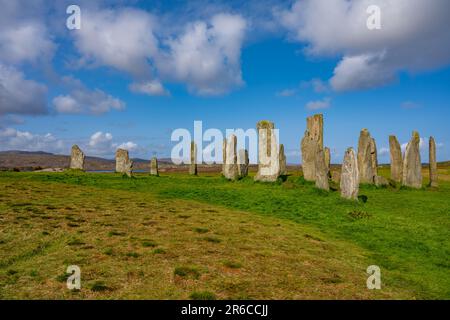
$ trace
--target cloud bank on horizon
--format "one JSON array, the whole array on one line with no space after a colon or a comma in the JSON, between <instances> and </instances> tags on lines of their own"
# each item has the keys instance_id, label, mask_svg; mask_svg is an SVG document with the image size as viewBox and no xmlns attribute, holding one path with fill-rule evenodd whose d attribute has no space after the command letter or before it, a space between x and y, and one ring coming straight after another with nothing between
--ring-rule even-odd
<instances>
[{"instance_id":1,"label":"cloud bank on horizon","mask_svg":"<svg viewBox=\"0 0 450 320\"><path fill-rule=\"evenodd\" d=\"M329 79L316 78L303 84L322 96L305 104L307 110L329 109L334 101L329 94L364 90L386 86L398 80L403 72L414 74L438 70L450 64L450 34L447 29L450 2L445 0L424 1L420 0L299 0L286 3L251 1L243 6L235 2L211 3L204 1L188 3L176 10L159 4L152 8L139 3L128 5L126 1L81 1L82 17L80 30L70 31L65 28L66 11L69 1L0 1L0 118L17 115L37 117L50 115L99 116L112 112L126 110L129 103L115 93L88 84L72 75L77 72L95 70L127 81L125 88L130 94L171 99L175 94L166 86L175 85L183 87L187 94L196 97L222 97L235 91L246 91L246 74L242 64L242 56L246 46L273 38L281 38L302 48L299 59L329 59L337 62ZM44 148L51 151L64 152L69 146L52 135L41 135L6 127L1 130L2 149L14 147L30 149ZM80 141L96 155L111 155L113 148L121 145L137 151L139 147L134 141L113 142L111 134L99 130L89 134L89 140ZM366 8L370 5L380 6L382 14L382 28L379 32L366 28L367 15ZM278 92L278 96L287 98L297 95L300 88L287 88Z\"/></svg>"}]
</instances>

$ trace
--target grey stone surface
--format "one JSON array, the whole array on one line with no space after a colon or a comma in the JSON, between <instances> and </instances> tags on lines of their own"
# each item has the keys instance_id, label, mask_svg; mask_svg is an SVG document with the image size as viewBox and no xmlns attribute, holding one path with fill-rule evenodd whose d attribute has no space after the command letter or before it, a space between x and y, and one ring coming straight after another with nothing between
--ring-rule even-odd
<instances>
[{"instance_id":1,"label":"grey stone surface","mask_svg":"<svg viewBox=\"0 0 450 320\"><path fill-rule=\"evenodd\" d=\"M71 149L71 156L70 165L70 169L80 170L84 170L85 155L84 154L80 148L76 145L73 145Z\"/></svg>"},{"instance_id":2,"label":"grey stone surface","mask_svg":"<svg viewBox=\"0 0 450 320\"><path fill-rule=\"evenodd\" d=\"M316 154L315 161L315 171L316 175L315 184L316 188L318 188L324 190L329 191L329 182L328 169L326 165L325 158L325 154L323 149L318 149L317 156Z\"/></svg>"},{"instance_id":3,"label":"grey stone surface","mask_svg":"<svg viewBox=\"0 0 450 320\"><path fill-rule=\"evenodd\" d=\"M280 144L279 151L279 158L280 166L279 164L280 170L280 175L287 175L286 158L284 149L284 145L282 144Z\"/></svg>"},{"instance_id":4,"label":"grey stone surface","mask_svg":"<svg viewBox=\"0 0 450 320\"><path fill-rule=\"evenodd\" d=\"M429 185L432 187L438 187L438 175L437 171L436 152L436 145L434 137L430 137L429 140L429 171L430 181Z\"/></svg>"},{"instance_id":5,"label":"grey stone surface","mask_svg":"<svg viewBox=\"0 0 450 320\"><path fill-rule=\"evenodd\" d=\"M119 173L125 174L130 177L131 177L132 174L133 164L132 160L130 160L128 151L123 149L117 149L115 157L116 159L116 172Z\"/></svg>"},{"instance_id":6,"label":"grey stone surface","mask_svg":"<svg viewBox=\"0 0 450 320\"><path fill-rule=\"evenodd\" d=\"M240 177L244 177L248 176L249 157L248 152L246 149L240 149L238 153L238 172Z\"/></svg>"},{"instance_id":7,"label":"grey stone surface","mask_svg":"<svg viewBox=\"0 0 450 320\"><path fill-rule=\"evenodd\" d=\"M389 137L390 155L390 161L391 179L397 183L401 183L402 179L403 163L403 159L402 154L401 147L395 135L390 135Z\"/></svg>"},{"instance_id":8,"label":"grey stone surface","mask_svg":"<svg viewBox=\"0 0 450 320\"><path fill-rule=\"evenodd\" d=\"M340 183L341 195L344 198L348 199L357 200L358 199L359 185L359 178L358 161L353 148L348 148L345 154L344 159L342 166Z\"/></svg>"},{"instance_id":9,"label":"grey stone surface","mask_svg":"<svg viewBox=\"0 0 450 320\"><path fill-rule=\"evenodd\" d=\"M405 152L403 166L403 175L402 184L405 186L418 189L422 187L421 159L420 154L420 137L418 132L414 131L412 137L410 141L407 145Z\"/></svg>"},{"instance_id":10,"label":"grey stone surface","mask_svg":"<svg viewBox=\"0 0 450 320\"><path fill-rule=\"evenodd\" d=\"M159 175L158 162L156 157L154 157L151 159L150 166L150 175L158 176Z\"/></svg>"},{"instance_id":11,"label":"grey stone surface","mask_svg":"<svg viewBox=\"0 0 450 320\"><path fill-rule=\"evenodd\" d=\"M326 147L324 149L325 163L327 167L327 174L330 179L331 177L331 155L330 148Z\"/></svg>"},{"instance_id":12,"label":"grey stone surface","mask_svg":"<svg viewBox=\"0 0 450 320\"><path fill-rule=\"evenodd\" d=\"M226 149L226 155L225 160L224 171L223 173L224 177L230 180L237 180L239 177L237 158L237 139L235 135L230 135L228 139L227 138Z\"/></svg>"},{"instance_id":13,"label":"grey stone surface","mask_svg":"<svg viewBox=\"0 0 450 320\"><path fill-rule=\"evenodd\" d=\"M307 118L307 128L305 132L304 136L301 142L302 164L302 169L305 180L311 181L315 181L316 176L315 171L315 157L318 151L323 149L323 114L318 114Z\"/></svg>"},{"instance_id":14,"label":"grey stone surface","mask_svg":"<svg viewBox=\"0 0 450 320\"><path fill-rule=\"evenodd\" d=\"M276 135L274 129L274 124L269 121L261 121L257 123L258 143L258 170L256 175L254 179L256 181L273 182L277 180L280 175L279 160L279 149Z\"/></svg>"},{"instance_id":15,"label":"grey stone surface","mask_svg":"<svg viewBox=\"0 0 450 320\"><path fill-rule=\"evenodd\" d=\"M358 155L357 157L360 183L375 184L375 178L377 175L377 162L376 147L375 140L371 137L369 131L366 129L361 130L358 145Z\"/></svg>"},{"instance_id":16,"label":"grey stone surface","mask_svg":"<svg viewBox=\"0 0 450 320\"><path fill-rule=\"evenodd\" d=\"M191 142L190 155L189 174L192 175L196 175L198 174L197 167L197 146L195 142L193 141Z\"/></svg>"}]
</instances>

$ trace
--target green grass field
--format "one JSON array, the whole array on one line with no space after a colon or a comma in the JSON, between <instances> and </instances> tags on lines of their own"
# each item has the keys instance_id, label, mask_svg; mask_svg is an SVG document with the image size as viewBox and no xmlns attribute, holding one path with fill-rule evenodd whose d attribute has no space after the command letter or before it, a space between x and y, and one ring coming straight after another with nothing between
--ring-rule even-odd
<instances>
[{"instance_id":1,"label":"green grass field","mask_svg":"<svg viewBox=\"0 0 450 320\"><path fill-rule=\"evenodd\" d=\"M381 188L362 186L359 193L368 201L351 202L341 199L338 191L322 192L295 174L276 184L254 183L251 177L235 182L228 182L218 174L202 174L198 177L175 173L154 177L143 174L128 178L113 174L67 172L63 173L0 173L0 298L65 299L391 299L450 299L450 171L441 169L440 189L413 190L393 187ZM78 265L81 269L82 287L80 291L69 291L65 284L67 265ZM381 269L382 290L366 289L366 267L377 264ZM388 172L383 169L382 174L388 177Z\"/></svg>"}]
</instances>

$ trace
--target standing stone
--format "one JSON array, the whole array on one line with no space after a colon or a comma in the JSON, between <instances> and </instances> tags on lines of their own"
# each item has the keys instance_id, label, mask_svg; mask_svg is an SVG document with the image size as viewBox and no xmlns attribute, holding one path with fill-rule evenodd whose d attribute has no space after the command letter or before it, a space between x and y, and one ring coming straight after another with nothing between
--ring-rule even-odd
<instances>
[{"instance_id":1,"label":"standing stone","mask_svg":"<svg viewBox=\"0 0 450 320\"><path fill-rule=\"evenodd\" d=\"M159 176L158 163L156 156L151 159L150 166L150 175Z\"/></svg>"},{"instance_id":2,"label":"standing stone","mask_svg":"<svg viewBox=\"0 0 450 320\"><path fill-rule=\"evenodd\" d=\"M315 184L316 188L318 188L324 190L329 191L328 169L325 160L325 153L323 149L318 149L318 152L315 158L315 169L316 175Z\"/></svg>"},{"instance_id":3,"label":"standing stone","mask_svg":"<svg viewBox=\"0 0 450 320\"><path fill-rule=\"evenodd\" d=\"M280 144L279 151L279 158L280 166L279 164L280 170L280 175L283 176L287 175L286 158L284 150L284 145L282 144Z\"/></svg>"},{"instance_id":4,"label":"standing stone","mask_svg":"<svg viewBox=\"0 0 450 320\"><path fill-rule=\"evenodd\" d=\"M273 182L277 180L280 174L279 151L277 140L273 123L269 121L261 121L257 123L258 139L258 170L256 175L254 179L257 181Z\"/></svg>"},{"instance_id":5,"label":"standing stone","mask_svg":"<svg viewBox=\"0 0 450 320\"><path fill-rule=\"evenodd\" d=\"M224 177L230 180L237 180L239 176L237 158L237 139L235 135L230 135L230 136L227 141L226 146L226 154L224 170Z\"/></svg>"},{"instance_id":6,"label":"standing stone","mask_svg":"<svg viewBox=\"0 0 450 320\"><path fill-rule=\"evenodd\" d=\"M327 169L327 174L330 179L331 177L331 157L330 148L326 147L325 146L324 151L325 162Z\"/></svg>"},{"instance_id":7,"label":"standing stone","mask_svg":"<svg viewBox=\"0 0 450 320\"><path fill-rule=\"evenodd\" d=\"M390 155L390 159L391 179L397 183L401 183L402 179L403 161L401 149L401 147L395 135L390 135L389 137Z\"/></svg>"},{"instance_id":8,"label":"standing stone","mask_svg":"<svg viewBox=\"0 0 450 320\"><path fill-rule=\"evenodd\" d=\"M193 141L191 141L190 155L190 159L189 174L192 175L197 175L197 146L195 142Z\"/></svg>"},{"instance_id":9,"label":"standing stone","mask_svg":"<svg viewBox=\"0 0 450 320\"><path fill-rule=\"evenodd\" d=\"M430 186L433 187L438 187L438 176L437 172L436 151L436 146L435 141L433 137L429 137L429 166Z\"/></svg>"},{"instance_id":10,"label":"standing stone","mask_svg":"<svg viewBox=\"0 0 450 320\"><path fill-rule=\"evenodd\" d=\"M127 150L121 149L117 149L115 157L116 159L116 172L119 173L125 174L130 177L131 177L133 166L133 162L129 158L129 154Z\"/></svg>"},{"instance_id":11,"label":"standing stone","mask_svg":"<svg viewBox=\"0 0 450 320\"><path fill-rule=\"evenodd\" d=\"M227 141L225 137L223 140L223 148L222 153L223 157L222 168L222 174L225 175L225 171L226 157L226 153Z\"/></svg>"},{"instance_id":12,"label":"standing stone","mask_svg":"<svg viewBox=\"0 0 450 320\"><path fill-rule=\"evenodd\" d=\"M301 142L302 164L302 169L305 180L311 181L315 181L316 176L315 171L315 157L318 153L318 151L323 149L323 114L318 114L307 118L307 129L305 133L304 137Z\"/></svg>"},{"instance_id":13,"label":"standing stone","mask_svg":"<svg viewBox=\"0 0 450 320\"><path fill-rule=\"evenodd\" d=\"M360 183L366 183L371 184L375 183L375 178L377 175L377 162L376 147L375 140L371 137L369 131L366 129L362 129L360 133L359 141L358 146L358 158L357 156Z\"/></svg>"},{"instance_id":14,"label":"standing stone","mask_svg":"<svg viewBox=\"0 0 450 320\"><path fill-rule=\"evenodd\" d=\"M249 160L248 151L245 149L240 149L238 153L238 172L240 177L244 177L248 176L248 172Z\"/></svg>"},{"instance_id":15,"label":"standing stone","mask_svg":"<svg viewBox=\"0 0 450 320\"><path fill-rule=\"evenodd\" d=\"M345 154L343 163L341 171L341 176L340 183L341 195L343 198L356 200L358 199L359 185L359 174L357 158L353 149L354 148L348 148Z\"/></svg>"},{"instance_id":16,"label":"standing stone","mask_svg":"<svg viewBox=\"0 0 450 320\"><path fill-rule=\"evenodd\" d=\"M71 151L70 169L80 170L84 170L84 166L85 156L81 149L76 145L73 145Z\"/></svg>"},{"instance_id":17,"label":"standing stone","mask_svg":"<svg viewBox=\"0 0 450 320\"><path fill-rule=\"evenodd\" d=\"M403 174L402 185L413 188L422 188L421 160L420 155L420 138L418 132L414 131L411 140L407 145L405 152L403 166Z\"/></svg>"}]
</instances>

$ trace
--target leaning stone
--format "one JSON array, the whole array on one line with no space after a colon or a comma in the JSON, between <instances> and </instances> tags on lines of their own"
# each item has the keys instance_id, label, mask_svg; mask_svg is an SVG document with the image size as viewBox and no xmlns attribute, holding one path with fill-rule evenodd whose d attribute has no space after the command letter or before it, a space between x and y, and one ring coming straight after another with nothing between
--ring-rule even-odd
<instances>
[{"instance_id":1,"label":"leaning stone","mask_svg":"<svg viewBox=\"0 0 450 320\"><path fill-rule=\"evenodd\" d=\"M151 159L150 166L150 175L158 176L159 174L158 166L158 162L156 157L154 157Z\"/></svg>"},{"instance_id":2,"label":"leaning stone","mask_svg":"<svg viewBox=\"0 0 450 320\"><path fill-rule=\"evenodd\" d=\"M353 148L348 148L345 154L343 163L341 171L341 178L340 183L341 195L343 198L356 200L358 199L359 185L359 175L358 164L356 156Z\"/></svg>"},{"instance_id":3,"label":"leaning stone","mask_svg":"<svg viewBox=\"0 0 450 320\"><path fill-rule=\"evenodd\" d=\"M274 127L273 123L269 121L261 121L257 123L258 139L258 170L256 175L254 179L256 181L271 182L275 182L280 175L279 158L279 149Z\"/></svg>"},{"instance_id":4,"label":"leaning stone","mask_svg":"<svg viewBox=\"0 0 450 320\"><path fill-rule=\"evenodd\" d=\"M396 137L397 136L392 135L390 137L389 135L390 157L390 161L391 179L399 184L402 180L403 161L401 147Z\"/></svg>"},{"instance_id":5,"label":"leaning stone","mask_svg":"<svg viewBox=\"0 0 450 320\"><path fill-rule=\"evenodd\" d=\"M369 131L366 129L362 129L360 133L359 141L358 146L358 166L360 182L361 183L373 184L374 182L375 176L377 176L377 161L375 140L371 137Z\"/></svg>"},{"instance_id":6,"label":"leaning stone","mask_svg":"<svg viewBox=\"0 0 450 320\"><path fill-rule=\"evenodd\" d=\"M320 149L317 154L315 158L315 169L316 175L315 184L316 188L318 188L324 190L329 191L328 169L325 162L325 155L324 150Z\"/></svg>"},{"instance_id":7,"label":"leaning stone","mask_svg":"<svg viewBox=\"0 0 450 320\"><path fill-rule=\"evenodd\" d=\"M132 174L133 164L132 160L129 159L129 154L127 150L121 149L117 149L115 157L116 159L116 172L119 173L125 174L130 177L131 177Z\"/></svg>"},{"instance_id":8,"label":"leaning stone","mask_svg":"<svg viewBox=\"0 0 450 320\"><path fill-rule=\"evenodd\" d=\"M248 172L249 160L248 151L245 149L240 149L238 153L238 172L240 177L244 177L248 176Z\"/></svg>"},{"instance_id":9,"label":"leaning stone","mask_svg":"<svg viewBox=\"0 0 450 320\"><path fill-rule=\"evenodd\" d=\"M235 135L230 135L230 136L227 141L226 148L226 154L224 170L224 177L230 180L237 180L239 177L237 158L237 151L236 153L237 145L237 139Z\"/></svg>"},{"instance_id":10,"label":"leaning stone","mask_svg":"<svg viewBox=\"0 0 450 320\"><path fill-rule=\"evenodd\" d=\"M436 145L435 141L433 137L429 137L429 166L430 186L433 187L438 187L438 175L437 171L436 152Z\"/></svg>"},{"instance_id":11,"label":"leaning stone","mask_svg":"<svg viewBox=\"0 0 450 320\"><path fill-rule=\"evenodd\" d=\"M402 184L405 186L418 189L422 187L421 159L420 156L420 138L418 132L414 131L411 140L407 145L405 152L404 160L403 165L403 175Z\"/></svg>"},{"instance_id":12,"label":"leaning stone","mask_svg":"<svg viewBox=\"0 0 450 320\"><path fill-rule=\"evenodd\" d=\"M197 175L197 146L195 142L193 141L191 142L190 155L190 159L189 174L192 175Z\"/></svg>"},{"instance_id":13,"label":"leaning stone","mask_svg":"<svg viewBox=\"0 0 450 320\"><path fill-rule=\"evenodd\" d=\"M317 154L318 150L323 148L323 114L319 114L307 118L307 128L305 132L304 136L301 142L302 164L302 169L305 180L311 181L315 181L316 176L315 171L315 157Z\"/></svg>"},{"instance_id":14,"label":"leaning stone","mask_svg":"<svg viewBox=\"0 0 450 320\"><path fill-rule=\"evenodd\" d=\"M70 169L80 170L84 170L84 166L85 156L81 149L76 145L73 145L71 151Z\"/></svg>"},{"instance_id":15,"label":"leaning stone","mask_svg":"<svg viewBox=\"0 0 450 320\"><path fill-rule=\"evenodd\" d=\"M279 150L280 174L282 176L283 176L287 175L286 158L284 150L284 145L282 144L280 144Z\"/></svg>"}]
</instances>

